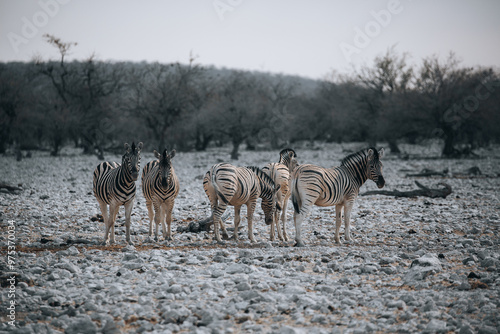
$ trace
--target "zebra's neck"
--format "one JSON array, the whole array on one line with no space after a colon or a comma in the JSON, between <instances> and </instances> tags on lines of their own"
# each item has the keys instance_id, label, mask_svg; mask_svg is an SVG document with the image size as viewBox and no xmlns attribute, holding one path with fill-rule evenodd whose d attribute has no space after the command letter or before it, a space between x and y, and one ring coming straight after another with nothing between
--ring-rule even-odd
<instances>
[{"instance_id":1,"label":"zebra's neck","mask_svg":"<svg viewBox=\"0 0 500 334\"><path fill-rule=\"evenodd\" d=\"M118 168L118 178L120 182L120 184L124 185L129 186L134 183L134 182L130 173L126 167L125 168L123 162Z\"/></svg>"},{"instance_id":2,"label":"zebra's neck","mask_svg":"<svg viewBox=\"0 0 500 334\"><path fill-rule=\"evenodd\" d=\"M354 182L360 187L365 183L368 178L367 174L367 170L368 160L367 156L363 154L365 152L358 152L360 153L348 157L342 161L341 167L344 167L351 176Z\"/></svg>"},{"instance_id":3,"label":"zebra's neck","mask_svg":"<svg viewBox=\"0 0 500 334\"><path fill-rule=\"evenodd\" d=\"M258 177L260 185L261 191L261 197L264 198L268 198L268 199L272 198L273 188L273 186L267 183L259 177Z\"/></svg>"}]
</instances>

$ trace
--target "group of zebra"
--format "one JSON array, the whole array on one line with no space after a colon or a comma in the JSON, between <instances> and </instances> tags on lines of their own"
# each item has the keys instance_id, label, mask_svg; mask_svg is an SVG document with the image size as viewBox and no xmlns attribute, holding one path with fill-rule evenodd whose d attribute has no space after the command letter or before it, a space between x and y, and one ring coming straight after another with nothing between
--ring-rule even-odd
<instances>
[{"instance_id":1,"label":"group of zebra","mask_svg":"<svg viewBox=\"0 0 500 334\"><path fill-rule=\"evenodd\" d=\"M261 206L265 216L265 223L271 226L270 239L275 241L275 230L280 240L287 241L288 237L285 226L287 202L291 195L294 209L295 240L297 246L304 246L301 235L301 226L304 219L308 216L313 205L322 206L336 206L336 225L335 242L340 243L339 232L341 224L342 208L344 208L345 240L350 240L350 213L361 186L369 179L374 181L379 188L383 187L385 182L382 172L383 149L368 148L352 154L343 159L339 167L325 168L309 164L298 165L296 152L291 149L285 149L280 152L279 162L269 164L262 168L252 166L246 167L238 167L228 163L221 163L213 165L203 178L203 187L211 205L211 215L216 242L222 242L219 230L220 226L224 238L228 238L226 227L221 218L228 205L233 206L235 211L233 239L237 240L241 206L247 205L248 237L251 242L255 242L253 231L253 216L258 198L262 199ZM142 142L137 145L126 145L121 165L115 162L103 162L96 167L93 178L93 192L100 206L105 226L104 243L114 243L114 225L119 207L123 205L125 210L126 241L131 245L130 232L131 215L136 189L135 183L140 169L140 154L143 146ZM172 165L175 149L169 153L166 149L161 153L154 151L155 159L144 166L142 173L142 189L146 202L149 219L149 237L151 237L153 220L155 224L155 240L158 241L158 229L161 223L163 235L166 240L172 240L171 230L172 214L175 199L179 192L179 181Z\"/></svg>"}]
</instances>

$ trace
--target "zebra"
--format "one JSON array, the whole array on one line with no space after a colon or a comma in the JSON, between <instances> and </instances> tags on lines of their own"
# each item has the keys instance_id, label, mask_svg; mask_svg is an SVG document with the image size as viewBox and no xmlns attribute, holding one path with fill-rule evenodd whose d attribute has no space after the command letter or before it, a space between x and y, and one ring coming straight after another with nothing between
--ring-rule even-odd
<instances>
[{"instance_id":1,"label":"zebra","mask_svg":"<svg viewBox=\"0 0 500 334\"><path fill-rule=\"evenodd\" d=\"M214 229L215 237L218 242L222 242L219 232L219 224L222 229L224 237L229 238L224 224L220 219L229 204L235 207L234 230L233 239L238 241L238 229L240 221L240 211L243 204L247 205L248 236L251 242L255 242L253 231L253 213L256 207L258 197L262 198L261 206L265 215L265 221L267 225L272 223L274 211L276 210L276 193L280 190L280 185L275 185L272 179L257 167L239 167L226 163L220 163L213 166L205 175L203 181L203 186L211 204L212 218L214 225Z\"/></svg>"},{"instance_id":2,"label":"zebra","mask_svg":"<svg viewBox=\"0 0 500 334\"><path fill-rule=\"evenodd\" d=\"M301 226L303 221L309 214L312 205L323 206L336 206L336 224L335 243L340 244L339 232L341 224L342 206L344 209L345 233L345 240L350 241L350 216L353 205L361 187L367 179L374 181L379 188L384 187L385 181L381 171L383 166L380 160L384 154L384 148L378 151L374 148L368 148L347 156L341 162L341 166L328 169L309 164L297 166L292 179L292 201L294 208L294 221L296 232L296 246L304 246L301 236Z\"/></svg>"},{"instance_id":3,"label":"zebra","mask_svg":"<svg viewBox=\"0 0 500 334\"><path fill-rule=\"evenodd\" d=\"M296 152L292 149L290 148L286 148L282 150L281 150L279 154L280 155L279 162L280 163L285 165L289 170L289 172L292 172L294 168L295 168L297 164L296 160L297 156Z\"/></svg>"},{"instance_id":4,"label":"zebra","mask_svg":"<svg viewBox=\"0 0 500 334\"><path fill-rule=\"evenodd\" d=\"M283 208L282 220L285 216L286 206L286 202L290 196L289 187L290 175L289 170L286 165L279 163L270 163L261 169L265 173L275 182L273 183L280 185L280 191L276 195L276 200L279 207ZM275 240L275 228L278 233L278 237L280 240L287 241L288 239L286 232L284 220L283 221L283 234L281 231L279 221L279 210L275 210L273 220L271 224L270 235L270 240L273 241ZM284 199L286 201L283 203Z\"/></svg>"},{"instance_id":5,"label":"zebra","mask_svg":"<svg viewBox=\"0 0 500 334\"><path fill-rule=\"evenodd\" d=\"M149 237L152 237L152 231L153 217L155 224L155 241L158 241L158 229L161 222L163 237L167 240L172 240L171 232L172 212L174 206L174 202L179 192L180 187L179 182L171 162L177 152L173 149L170 153L165 149L161 155L154 149L154 154L157 160L153 160L144 166L142 174L142 189L146 202L150 224L149 225ZM168 231L166 230L165 221L168 226Z\"/></svg>"},{"instance_id":6,"label":"zebra","mask_svg":"<svg viewBox=\"0 0 500 334\"><path fill-rule=\"evenodd\" d=\"M277 210L275 213L274 222L271 226L270 240L274 240L274 225L278 231L278 239L285 241L289 241L286 231L286 213L288 201L291 195L290 189L291 177L292 173L298 164L296 160L297 154L293 149L287 148L281 150L279 154L280 158L278 163L271 163L265 166L263 169L273 180L277 184L281 184L281 190L277 195L277 200L281 209L282 209L281 220L283 228L283 233L281 233L279 222L279 214Z\"/></svg>"},{"instance_id":7,"label":"zebra","mask_svg":"<svg viewBox=\"0 0 500 334\"><path fill-rule=\"evenodd\" d=\"M139 142L137 146L133 142L131 147L127 142L124 145L126 151L122 158L122 163L110 162L104 162L98 165L95 170L93 176L93 192L99 204L105 225L104 245L108 243L113 244L115 240L114 225L119 208L122 204L125 208L126 243L132 244L130 237L131 212L133 207L136 189L135 182L138 178L140 167L140 153L143 146L143 142ZM108 213L108 204L109 206L109 216Z\"/></svg>"}]
</instances>

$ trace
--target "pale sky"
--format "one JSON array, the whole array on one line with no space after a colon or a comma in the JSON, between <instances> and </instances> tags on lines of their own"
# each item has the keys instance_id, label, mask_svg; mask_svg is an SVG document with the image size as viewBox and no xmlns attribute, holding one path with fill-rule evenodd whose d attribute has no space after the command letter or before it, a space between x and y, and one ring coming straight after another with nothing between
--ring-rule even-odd
<instances>
[{"instance_id":1,"label":"pale sky","mask_svg":"<svg viewBox=\"0 0 500 334\"><path fill-rule=\"evenodd\" d=\"M196 62L204 65L298 75L318 79L334 71L349 73L353 66L370 65L375 57L384 53L394 44L398 53L409 52L412 62L418 64L423 57L434 55L444 58L452 51L468 66L489 66L500 67L500 1L432 0L344 0L287 0L142 0L0 0L0 61L28 61L38 54L44 59L57 59L57 50L45 42L42 36L47 33L59 37L64 41L79 43L73 50L70 59L82 60L94 53L101 60L129 61L187 62L191 52L197 56Z\"/></svg>"}]
</instances>

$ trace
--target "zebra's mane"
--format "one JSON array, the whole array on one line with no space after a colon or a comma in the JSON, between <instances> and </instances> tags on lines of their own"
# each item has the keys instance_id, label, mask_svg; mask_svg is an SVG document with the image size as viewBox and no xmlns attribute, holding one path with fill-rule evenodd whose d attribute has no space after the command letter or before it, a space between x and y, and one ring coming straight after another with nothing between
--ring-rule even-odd
<instances>
[{"instance_id":1,"label":"zebra's mane","mask_svg":"<svg viewBox=\"0 0 500 334\"><path fill-rule=\"evenodd\" d=\"M258 167L254 166L247 166L247 168L251 169L262 181L269 185L273 187L275 187L275 184L272 178L264 172Z\"/></svg>"},{"instance_id":2,"label":"zebra's mane","mask_svg":"<svg viewBox=\"0 0 500 334\"><path fill-rule=\"evenodd\" d=\"M341 160L341 166L343 166L350 162L354 160L361 159L365 158L368 154L368 151L371 149L374 153L374 160L377 161L379 160L379 154L376 148L372 147L365 149L351 154L347 156Z\"/></svg>"},{"instance_id":3,"label":"zebra's mane","mask_svg":"<svg viewBox=\"0 0 500 334\"><path fill-rule=\"evenodd\" d=\"M279 154L281 158L281 156L285 155L283 154L288 154L289 152L293 152L293 157L295 157L296 159L297 155L296 153L293 149L289 148L284 148L286 149L281 150Z\"/></svg>"}]
</instances>

